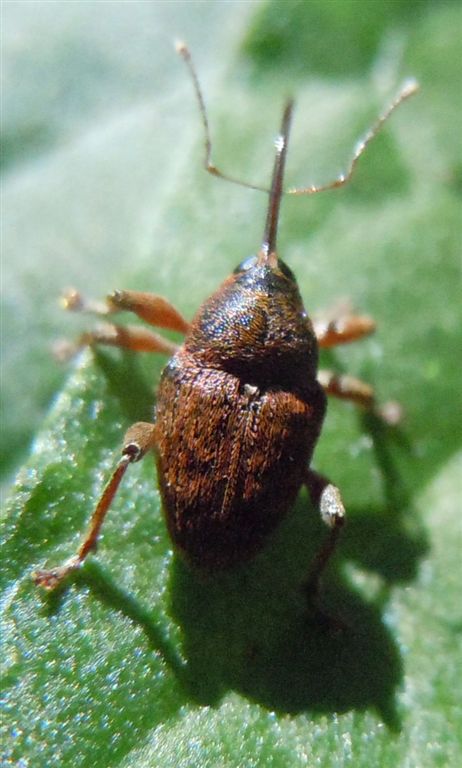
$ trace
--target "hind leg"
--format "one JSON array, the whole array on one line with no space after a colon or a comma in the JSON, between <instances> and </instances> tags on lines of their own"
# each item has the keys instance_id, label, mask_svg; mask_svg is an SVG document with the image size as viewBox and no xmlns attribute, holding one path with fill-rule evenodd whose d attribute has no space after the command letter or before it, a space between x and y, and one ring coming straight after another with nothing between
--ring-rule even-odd
<instances>
[{"instance_id":1,"label":"hind leg","mask_svg":"<svg viewBox=\"0 0 462 768\"><path fill-rule=\"evenodd\" d=\"M53 590L74 571L80 568L89 553L97 548L98 537L103 523L112 501L116 494L122 479L129 465L140 460L149 451L155 447L155 425L143 422L137 422L130 427L125 436L121 457L118 462L109 481L104 489L93 513L86 533L76 553L59 566L34 572L32 576L35 584L49 590Z\"/></svg>"}]
</instances>

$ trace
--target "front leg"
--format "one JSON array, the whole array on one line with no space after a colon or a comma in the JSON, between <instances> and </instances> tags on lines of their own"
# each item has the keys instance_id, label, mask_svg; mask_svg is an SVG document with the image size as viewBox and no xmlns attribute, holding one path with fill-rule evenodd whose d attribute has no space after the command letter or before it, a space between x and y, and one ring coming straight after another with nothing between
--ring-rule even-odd
<instances>
[{"instance_id":1,"label":"front leg","mask_svg":"<svg viewBox=\"0 0 462 768\"><path fill-rule=\"evenodd\" d=\"M356 341L374 332L376 328L375 322L370 316L354 314L349 307L341 306L324 315L314 316L312 320L315 334L320 348L328 348Z\"/></svg>"},{"instance_id":2,"label":"front leg","mask_svg":"<svg viewBox=\"0 0 462 768\"><path fill-rule=\"evenodd\" d=\"M165 298L154 294L135 291L114 291L104 302L87 299L75 289L68 289L62 299L63 307L69 311L89 313L106 318L122 311L131 312L150 325L186 334L190 326L176 308ZM137 352L145 352L166 354L170 356L176 352L178 345L151 330L139 325L121 325L110 323L104 323L82 334L75 343L60 342L55 345L55 354L59 359L66 360L76 354L83 346L104 345L114 346Z\"/></svg>"},{"instance_id":3,"label":"front leg","mask_svg":"<svg viewBox=\"0 0 462 768\"><path fill-rule=\"evenodd\" d=\"M117 290L107 296L106 301L97 301L85 298L81 293L74 289L69 289L63 294L62 302L65 309L76 312L85 312L104 317L123 311L131 312L150 325L175 331L186 334L190 328L190 324L181 314L166 298L152 293L127 290Z\"/></svg>"}]
</instances>

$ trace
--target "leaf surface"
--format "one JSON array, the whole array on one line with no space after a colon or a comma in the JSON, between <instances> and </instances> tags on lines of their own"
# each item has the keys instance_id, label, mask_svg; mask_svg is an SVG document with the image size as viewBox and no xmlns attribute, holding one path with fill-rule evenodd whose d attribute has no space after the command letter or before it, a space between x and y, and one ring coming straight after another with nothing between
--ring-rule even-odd
<instances>
[{"instance_id":1,"label":"leaf surface","mask_svg":"<svg viewBox=\"0 0 462 768\"><path fill-rule=\"evenodd\" d=\"M459 489L461 466L458 396L460 212L460 165L455 127L460 109L458 66L460 11L456 4L415 3L411 26L407 3L378 3L380 16L357 18L357 3L281 3L171 4L35 4L20 13L13 3L6 9L4 53L17 87L6 92L5 237L4 317L9 318L5 358L5 445L9 448L6 469L16 466L32 429L35 434L31 456L19 471L4 517L2 572L4 742L8 764L24 766L225 766L446 766L461 762L460 545ZM189 317L235 265L260 245L266 197L207 177L201 169L201 136L190 84L169 43L180 31L195 51L210 110L217 164L247 180L267 183L281 103L290 89L298 101L287 174L289 185L324 182L345 168L352 146L406 74L421 80L422 93L399 111L363 159L350 188L312 198L284 200L279 249L296 274L309 312L345 298L378 320L377 336L337 352L322 362L372 381L381 399L402 402L407 419L394 431L342 404L331 403L315 464L341 487L350 521L325 583L325 605L348 624L345 631L333 636L308 621L299 585L324 532L305 495L256 561L230 574L205 580L189 572L172 554L162 517L151 458L131 469L106 521L98 551L69 585L50 597L38 593L29 576L34 568L59 562L72 553L117 455L124 430L134 420L150 418L162 362L109 352L83 353L64 373L50 359L48 346L58 335L74 336L87 320L62 316L52 302L63 286L74 285L97 297L114 288L139 288L165 294ZM58 390L52 407L38 428L45 402ZM310 46L315 29L331 31Z\"/></svg>"}]
</instances>

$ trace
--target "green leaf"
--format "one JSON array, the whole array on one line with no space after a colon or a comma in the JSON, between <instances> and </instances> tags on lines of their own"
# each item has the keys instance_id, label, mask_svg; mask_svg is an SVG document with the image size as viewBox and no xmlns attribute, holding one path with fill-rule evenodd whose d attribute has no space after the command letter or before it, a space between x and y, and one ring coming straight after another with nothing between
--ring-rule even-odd
<instances>
[{"instance_id":1,"label":"green leaf","mask_svg":"<svg viewBox=\"0 0 462 768\"><path fill-rule=\"evenodd\" d=\"M459 477L461 472L458 357L460 346L460 160L458 152L460 8L454 3L313 3L254 3L7 4L4 13L4 56L13 85L5 88L4 220L4 317L9 320L5 349L5 445L11 470L34 430L32 455L20 470L8 502L3 528L2 589L4 714L2 724L6 764L24 766L225 766L457 766L462 760ZM97 297L118 286L165 293L188 317L243 258L260 246L266 197L210 178L201 169L202 136L189 80L169 43L180 32L193 49L209 106L216 163L244 179L266 184L272 161L271 144L287 89L298 97L287 177L289 185L321 182L344 170L354 143L408 73L421 80L422 93L402 108L363 158L351 187L311 198L285 199L280 231L280 252L297 276L309 312L345 297L378 319L377 336L325 357L324 363L372 381L381 400L398 399L407 416L395 431L343 404L331 403L315 464L341 487L350 520L324 584L326 607L348 626L334 635L308 620L299 585L325 531L304 494L261 556L233 573L206 578L190 572L172 553L162 516L151 458L131 468L105 524L98 550L68 585L48 597L33 587L30 572L46 563L58 564L73 552L117 456L124 431L132 421L149 418L163 361L114 352L85 352L64 371L52 362L47 346L59 335L74 337L89 320L62 316L53 303L61 288L71 284ZM52 407L36 431L45 403L59 389Z\"/></svg>"}]
</instances>

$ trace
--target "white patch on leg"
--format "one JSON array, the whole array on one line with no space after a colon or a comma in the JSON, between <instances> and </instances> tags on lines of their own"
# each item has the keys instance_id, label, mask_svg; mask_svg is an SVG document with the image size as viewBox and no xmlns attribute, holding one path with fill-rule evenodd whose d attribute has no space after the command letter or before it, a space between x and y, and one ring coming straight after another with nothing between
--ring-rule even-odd
<instances>
[{"instance_id":1,"label":"white patch on leg","mask_svg":"<svg viewBox=\"0 0 462 768\"><path fill-rule=\"evenodd\" d=\"M345 517L345 511L339 489L335 486L329 483L322 492L320 500L320 511L321 517L324 523L331 528L335 528L343 524Z\"/></svg>"}]
</instances>

